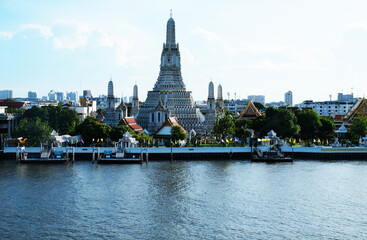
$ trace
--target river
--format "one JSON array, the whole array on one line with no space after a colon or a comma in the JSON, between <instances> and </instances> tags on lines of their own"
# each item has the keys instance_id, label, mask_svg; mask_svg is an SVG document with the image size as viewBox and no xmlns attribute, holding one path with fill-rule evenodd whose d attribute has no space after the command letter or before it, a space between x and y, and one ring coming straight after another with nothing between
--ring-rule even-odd
<instances>
[{"instance_id":1,"label":"river","mask_svg":"<svg viewBox=\"0 0 367 240\"><path fill-rule=\"evenodd\" d=\"M13 161L0 161L0 239L367 239L367 162L347 162L297 161L285 164L273 164L251 163L247 161L177 161L173 163L165 162L151 162L147 165L94 165L89 162L78 162L64 165L18 164Z\"/></svg>"}]
</instances>

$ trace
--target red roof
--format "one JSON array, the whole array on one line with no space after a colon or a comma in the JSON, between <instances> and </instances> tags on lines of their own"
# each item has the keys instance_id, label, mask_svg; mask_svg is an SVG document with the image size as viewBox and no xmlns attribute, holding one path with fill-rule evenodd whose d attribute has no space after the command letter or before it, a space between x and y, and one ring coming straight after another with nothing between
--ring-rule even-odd
<instances>
[{"instance_id":1,"label":"red roof","mask_svg":"<svg viewBox=\"0 0 367 240\"><path fill-rule=\"evenodd\" d=\"M0 106L7 106L9 108L19 108L23 107L25 103L23 102L0 102Z\"/></svg>"},{"instance_id":2,"label":"red roof","mask_svg":"<svg viewBox=\"0 0 367 240\"><path fill-rule=\"evenodd\" d=\"M133 130L136 132L142 132L143 130L141 126L137 124L135 118L133 117L127 117L123 118L123 120L124 124L128 126Z\"/></svg>"}]
</instances>

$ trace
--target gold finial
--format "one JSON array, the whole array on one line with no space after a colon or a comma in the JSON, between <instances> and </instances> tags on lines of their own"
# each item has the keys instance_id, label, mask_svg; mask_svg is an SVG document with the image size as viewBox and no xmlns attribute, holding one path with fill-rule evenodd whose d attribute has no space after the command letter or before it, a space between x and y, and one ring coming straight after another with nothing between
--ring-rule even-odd
<instances>
[{"instance_id":1,"label":"gold finial","mask_svg":"<svg viewBox=\"0 0 367 240\"><path fill-rule=\"evenodd\" d=\"M172 18L173 17L172 8L170 11L170 18Z\"/></svg>"}]
</instances>

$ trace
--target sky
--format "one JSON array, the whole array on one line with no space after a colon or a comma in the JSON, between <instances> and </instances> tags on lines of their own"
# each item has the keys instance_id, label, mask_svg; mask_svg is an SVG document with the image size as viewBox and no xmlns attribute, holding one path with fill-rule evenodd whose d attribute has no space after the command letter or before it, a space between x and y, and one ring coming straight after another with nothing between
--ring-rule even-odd
<instances>
[{"instance_id":1,"label":"sky","mask_svg":"<svg viewBox=\"0 0 367 240\"><path fill-rule=\"evenodd\" d=\"M152 90L159 73L160 56L165 38L166 25L171 8L176 25L176 40L180 45L183 80L196 101L206 100L208 92L208 84L212 78L216 93L217 84L222 83L224 98L229 93L231 98L245 98L249 95L266 95L266 102L284 101L284 92L293 91L293 103L311 99L316 101L329 100L329 94L335 100L338 92L349 93L353 92L355 96L363 97L367 91L367 1L317 0L260 0L256 1L242 0L215 1L173 0L151 1L99 0L66 0L60 1L38 0L0 0L0 89L12 89L14 97L26 97L28 91L37 91L38 97L45 96L51 90L69 92L90 89L93 95L107 94L108 81L112 75L116 97L131 96L135 82L139 88L139 99L145 102L147 91Z\"/></svg>"}]
</instances>

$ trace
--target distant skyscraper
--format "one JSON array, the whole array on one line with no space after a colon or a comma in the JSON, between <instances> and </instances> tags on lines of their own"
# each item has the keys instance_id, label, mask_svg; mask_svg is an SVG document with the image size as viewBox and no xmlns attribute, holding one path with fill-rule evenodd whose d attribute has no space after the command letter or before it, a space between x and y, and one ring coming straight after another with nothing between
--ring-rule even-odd
<instances>
[{"instance_id":1,"label":"distant skyscraper","mask_svg":"<svg viewBox=\"0 0 367 240\"><path fill-rule=\"evenodd\" d=\"M64 101L64 93L62 92L56 92L56 100L59 101Z\"/></svg>"},{"instance_id":2,"label":"distant skyscraper","mask_svg":"<svg viewBox=\"0 0 367 240\"><path fill-rule=\"evenodd\" d=\"M48 100L51 101L56 101L57 97L56 96L56 92L55 94L54 90L51 90L48 94Z\"/></svg>"},{"instance_id":3,"label":"distant skyscraper","mask_svg":"<svg viewBox=\"0 0 367 240\"><path fill-rule=\"evenodd\" d=\"M12 90L0 90L0 99L6 99L11 98L13 97L13 93Z\"/></svg>"},{"instance_id":4,"label":"distant skyscraper","mask_svg":"<svg viewBox=\"0 0 367 240\"><path fill-rule=\"evenodd\" d=\"M248 98L248 100L254 102L258 102L264 105L265 105L265 96L263 95L249 95Z\"/></svg>"},{"instance_id":5,"label":"distant skyscraper","mask_svg":"<svg viewBox=\"0 0 367 240\"><path fill-rule=\"evenodd\" d=\"M28 94L28 100L36 100L37 98L37 93L35 92L29 91Z\"/></svg>"},{"instance_id":6,"label":"distant skyscraper","mask_svg":"<svg viewBox=\"0 0 367 240\"><path fill-rule=\"evenodd\" d=\"M77 102L78 100L78 92L68 92L66 95L66 99L70 101Z\"/></svg>"},{"instance_id":7,"label":"distant skyscraper","mask_svg":"<svg viewBox=\"0 0 367 240\"><path fill-rule=\"evenodd\" d=\"M84 90L83 93L83 97L86 98L92 98L91 90Z\"/></svg>"},{"instance_id":8,"label":"distant skyscraper","mask_svg":"<svg viewBox=\"0 0 367 240\"><path fill-rule=\"evenodd\" d=\"M132 103L133 97L134 96L130 96L129 99L129 103Z\"/></svg>"},{"instance_id":9,"label":"distant skyscraper","mask_svg":"<svg viewBox=\"0 0 367 240\"><path fill-rule=\"evenodd\" d=\"M286 105L292 106L293 104L293 98L292 91L289 91L285 93L285 99L284 101Z\"/></svg>"},{"instance_id":10,"label":"distant skyscraper","mask_svg":"<svg viewBox=\"0 0 367 240\"><path fill-rule=\"evenodd\" d=\"M128 103L128 99L126 95L124 98L123 96L123 101L126 103Z\"/></svg>"}]
</instances>

